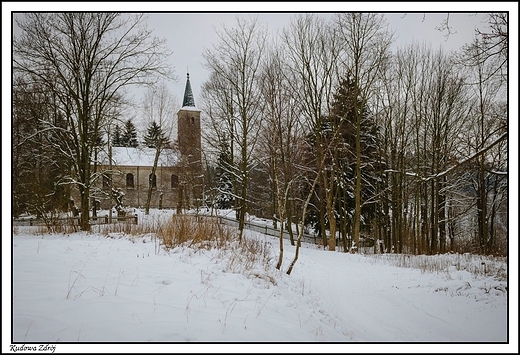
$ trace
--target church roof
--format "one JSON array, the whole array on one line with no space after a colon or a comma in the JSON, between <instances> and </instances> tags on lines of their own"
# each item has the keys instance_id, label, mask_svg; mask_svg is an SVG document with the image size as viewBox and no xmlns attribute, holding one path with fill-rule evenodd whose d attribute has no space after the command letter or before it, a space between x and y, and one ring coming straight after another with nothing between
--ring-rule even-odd
<instances>
[{"instance_id":1,"label":"church roof","mask_svg":"<svg viewBox=\"0 0 520 355\"><path fill-rule=\"evenodd\" d=\"M116 166L134 166L149 167L153 166L156 150L155 148L139 147L140 148L124 147L112 147L112 164ZM168 149L163 149L159 157L158 166L175 166L178 162L178 154L176 150ZM106 151L99 152L98 159L99 163L103 165L110 165Z\"/></svg>"},{"instance_id":2,"label":"church roof","mask_svg":"<svg viewBox=\"0 0 520 355\"><path fill-rule=\"evenodd\" d=\"M195 104L193 95L189 78L189 73L187 75L187 79L186 84L183 101L182 107L195 107Z\"/></svg>"}]
</instances>

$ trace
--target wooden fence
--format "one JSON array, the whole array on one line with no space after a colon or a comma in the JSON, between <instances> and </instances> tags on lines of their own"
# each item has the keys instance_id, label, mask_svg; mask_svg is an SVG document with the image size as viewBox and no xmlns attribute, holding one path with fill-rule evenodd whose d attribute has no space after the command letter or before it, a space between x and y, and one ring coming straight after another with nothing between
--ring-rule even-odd
<instances>
[{"instance_id":1,"label":"wooden fence","mask_svg":"<svg viewBox=\"0 0 520 355\"><path fill-rule=\"evenodd\" d=\"M276 237L280 237L280 230L274 228L267 225L255 223L249 221L245 221L244 228L250 230L262 233L271 236ZM217 217L222 221L220 222L234 227L238 227L239 223L236 219L231 218L223 216ZM302 241L316 244L318 236L305 233L302 236ZM283 238L289 239L290 235L288 231L284 230ZM297 238L297 233L293 230L293 236L296 241Z\"/></svg>"},{"instance_id":2,"label":"wooden fence","mask_svg":"<svg viewBox=\"0 0 520 355\"><path fill-rule=\"evenodd\" d=\"M91 225L95 225L115 223L123 223L138 224L138 217L136 216L113 217L110 221L108 216L95 217L90 219L89 222ZM269 236L280 237L280 230L264 224L255 223L250 221L245 221L244 229L258 232ZM25 219L13 219L13 226L46 226L44 219L29 218ZM206 218L218 219L219 222L233 227L238 227L239 223L236 219L224 216L216 216L198 215L196 220L200 221ZM371 254L376 252L374 245L374 240L369 239L360 241L360 251ZM69 218L61 218L53 219L52 223L57 225L61 224L66 225L79 225L80 217L71 217ZM314 244L322 244L322 239L316 235L305 233L302 236L302 242ZM290 235L288 231L284 230L282 238L289 239ZM293 234L295 241L297 238L297 233L293 230ZM340 241L338 238L336 245L340 245Z\"/></svg>"},{"instance_id":3,"label":"wooden fence","mask_svg":"<svg viewBox=\"0 0 520 355\"><path fill-rule=\"evenodd\" d=\"M254 223L249 221L245 221L244 228L250 230L262 233L269 236L278 237L280 236L280 230L263 224ZM374 240L370 238L363 238L360 242L358 248L362 252L366 254L371 254L377 252L374 247ZM303 233L302 238L302 242L306 242L308 243L322 245L324 239L314 234ZM223 216L219 216L220 222L234 227L238 227L239 223L236 219L231 218ZM283 238L288 239L290 238L289 232L286 230L284 230ZM341 241L338 237L335 245L340 246ZM297 236L296 231L293 231L293 235L296 242Z\"/></svg>"},{"instance_id":4,"label":"wooden fence","mask_svg":"<svg viewBox=\"0 0 520 355\"><path fill-rule=\"evenodd\" d=\"M46 226L47 224L56 225L79 225L80 219L79 217L69 217L65 218L53 218L46 221L40 218L24 218L12 219L12 226ZM137 215L133 216L121 216L109 218L109 216L91 217L89 221L91 225L107 224L116 223L123 223L138 224L138 219Z\"/></svg>"}]
</instances>

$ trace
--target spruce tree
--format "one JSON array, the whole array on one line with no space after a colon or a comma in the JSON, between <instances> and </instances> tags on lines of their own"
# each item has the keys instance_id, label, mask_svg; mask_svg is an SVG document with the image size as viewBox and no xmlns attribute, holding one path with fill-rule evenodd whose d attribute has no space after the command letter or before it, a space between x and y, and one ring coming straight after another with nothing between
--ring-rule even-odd
<instances>
[{"instance_id":1,"label":"spruce tree","mask_svg":"<svg viewBox=\"0 0 520 355\"><path fill-rule=\"evenodd\" d=\"M361 146L363 165L361 172L362 180L361 194L364 201L369 201L374 199L377 182L380 178L381 164L378 154L378 147L377 134L378 128L374 117L367 106L363 104L358 96L359 90L351 78L346 78L341 81L339 88L333 96L329 120L330 126L339 131L337 135L339 144L336 156L336 166L341 173L336 178L336 208L338 216L353 216L355 207L353 198L355 185L355 174L356 116L360 116L361 133L359 138ZM365 228L369 227L369 221L374 218L375 204L364 204L361 210L362 218Z\"/></svg>"},{"instance_id":2,"label":"spruce tree","mask_svg":"<svg viewBox=\"0 0 520 355\"><path fill-rule=\"evenodd\" d=\"M121 137L121 146L128 147L136 147L138 146L137 133L135 126L131 120L129 119L125 124L124 131Z\"/></svg>"},{"instance_id":3,"label":"spruce tree","mask_svg":"<svg viewBox=\"0 0 520 355\"><path fill-rule=\"evenodd\" d=\"M223 141L220 145L220 152L216 168L215 174L217 194L215 201L218 209L228 209L232 207L234 203L233 190L233 183L231 175L231 171L233 164L229 144Z\"/></svg>"},{"instance_id":4,"label":"spruce tree","mask_svg":"<svg viewBox=\"0 0 520 355\"><path fill-rule=\"evenodd\" d=\"M118 125L116 125L114 129L113 135L112 138L112 146L117 147L123 146L122 145L122 138L121 127Z\"/></svg>"},{"instance_id":5,"label":"spruce tree","mask_svg":"<svg viewBox=\"0 0 520 355\"><path fill-rule=\"evenodd\" d=\"M146 135L144 136L144 140L143 142L147 147L152 148L159 148L159 142L161 142L161 146L167 145L168 141L165 135L160 126L153 120L148 126Z\"/></svg>"},{"instance_id":6,"label":"spruce tree","mask_svg":"<svg viewBox=\"0 0 520 355\"><path fill-rule=\"evenodd\" d=\"M337 216L336 224L342 236L347 236L352 230L351 220L354 214L355 204L354 200L356 155L355 148L357 139L355 126L357 113L361 118L361 134L359 138L363 154L362 187L361 193L364 201L373 201L377 184L380 179L381 163L378 155L377 126L374 117L367 106L363 104L357 94L359 90L350 78L343 78L333 96L329 116L324 117L319 131L311 134L307 138L309 145L314 152L317 148L318 140L315 135L320 135L322 141L327 148L325 165L331 172L334 168L334 179L333 190L335 215ZM312 204L316 207L309 209L307 219L316 230L321 230L320 208L325 211L325 202L316 197ZM367 203L362 208L363 227L368 229L375 212L375 203ZM331 227L326 213L323 221L327 230ZM320 181L317 190L328 188Z\"/></svg>"}]
</instances>

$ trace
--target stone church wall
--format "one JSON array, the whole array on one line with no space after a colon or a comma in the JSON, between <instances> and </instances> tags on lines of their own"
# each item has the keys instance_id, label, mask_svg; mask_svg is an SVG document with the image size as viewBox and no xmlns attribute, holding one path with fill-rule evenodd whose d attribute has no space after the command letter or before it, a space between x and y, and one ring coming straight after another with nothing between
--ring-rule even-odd
<instances>
[{"instance_id":1,"label":"stone church wall","mask_svg":"<svg viewBox=\"0 0 520 355\"><path fill-rule=\"evenodd\" d=\"M115 199L110 199L110 191L113 190L122 192L122 203L123 207L139 207L144 208L146 204L148 195L149 177L151 173L151 167L133 166L121 166L113 167L112 182L112 190L110 183L109 166L98 166L98 171L102 172L107 170L107 174L98 179L91 194L95 193L95 198L98 202L98 209L108 209L115 206ZM179 188L182 171L177 167L164 167L158 166L156 170L156 179L155 186L152 190L152 194L150 204L150 208L154 208L173 209L177 208L179 196ZM72 196L77 206L80 202L78 190L73 188Z\"/></svg>"},{"instance_id":2,"label":"stone church wall","mask_svg":"<svg viewBox=\"0 0 520 355\"><path fill-rule=\"evenodd\" d=\"M116 173L113 176L113 186L120 189L124 193L123 202L123 206L144 207L147 201L150 176L152 170L151 167L123 166L119 166ZM155 181L155 185L152 189L152 193L150 205L151 208L176 208L177 206L180 173L178 168L174 167L164 167L158 166L155 173L156 177ZM101 208L108 208L110 202L108 198L101 203ZM109 190L106 179L102 190Z\"/></svg>"}]
</instances>

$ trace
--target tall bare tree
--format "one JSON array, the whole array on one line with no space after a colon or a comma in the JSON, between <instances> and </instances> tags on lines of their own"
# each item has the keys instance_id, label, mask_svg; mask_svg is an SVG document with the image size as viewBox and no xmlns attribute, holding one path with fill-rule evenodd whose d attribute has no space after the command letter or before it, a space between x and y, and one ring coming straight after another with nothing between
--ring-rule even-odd
<instances>
[{"instance_id":1,"label":"tall bare tree","mask_svg":"<svg viewBox=\"0 0 520 355\"><path fill-rule=\"evenodd\" d=\"M305 14L293 18L289 26L283 33L283 42L285 46L289 65L286 71L287 80L300 105L300 109L305 118L305 129L315 140L314 146L316 150L315 160L316 168L315 172L320 175L321 180L319 184L311 184L318 187L318 207L320 230L324 245L328 244L330 250L335 250L336 225L333 200L333 189L329 189L330 183L334 178L331 170L325 168L325 156L327 151L323 137L323 121L328 112L334 86L337 81L338 49L337 38L332 27L322 18L312 14ZM325 229L325 211L328 217L330 228L330 240L327 240Z\"/></svg>"},{"instance_id":2,"label":"tall bare tree","mask_svg":"<svg viewBox=\"0 0 520 355\"><path fill-rule=\"evenodd\" d=\"M242 237L248 205L248 187L250 172L254 165L252 159L254 149L258 136L260 113L260 107L258 81L260 66L265 49L267 35L265 30L259 26L257 19L247 20L237 17L236 27L228 28L224 26L218 34L219 42L211 49L207 49L203 55L206 61L206 66L211 72L213 82L226 89L226 96L212 96L221 102L217 105L223 109L224 117L231 130L229 138L238 151L237 162L237 168L230 172L234 174L234 180L239 187L237 194L239 205L237 209L239 222L240 238Z\"/></svg>"},{"instance_id":3,"label":"tall bare tree","mask_svg":"<svg viewBox=\"0 0 520 355\"><path fill-rule=\"evenodd\" d=\"M378 122L381 127L381 137L382 143L381 156L386 167L386 171L383 176L384 183L380 187L381 196L379 200L378 237L388 251L400 252L418 249L417 238L413 232L417 232L417 221L412 218L412 212L416 211L419 203L414 204L413 191L418 192L417 182L402 172L408 169L412 170L410 159L413 155L411 147L413 143L414 130L419 126L414 126L412 116L413 98L418 79L418 68L421 58L421 53L418 44L396 49L391 61L385 68L380 81L380 88L376 92L378 97L374 102L374 110L377 114ZM411 249L404 248L411 245ZM417 202L420 196L416 195ZM413 239L410 244L408 239Z\"/></svg>"},{"instance_id":4,"label":"tall bare tree","mask_svg":"<svg viewBox=\"0 0 520 355\"><path fill-rule=\"evenodd\" d=\"M146 121L150 123L155 123L159 126L160 133L155 142L151 142L155 150L154 160L151 172L151 176L155 176L159 158L163 151L172 134L173 128L173 120L175 109L175 101L165 82L164 81L148 89L143 100L143 108ZM149 183L148 186L147 197L145 205L145 213L149 214L150 207L153 189L153 184ZM155 187L161 189L163 187Z\"/></svg>"},{"instance_id":5,"label":"tall bare tree","mask_svg":"<svg viewBox=\"0 0 520 355\"><path fill-rule=\"evenodd\" d=\"M286 228L289 233L290 241L293 246L295 242L292 225L294 201L299 197L295 195L296 191L293 187L293 183L297 176L296 162L300 159L298 149L303 134L300 120L299 109L290 86L284 73L286 69L283 57L283 51L280 47L272 46L266 55L266 59L262 67L260 87L265 105L263 105L262 136L259 148L263 156L268 157L267 165L269 165L270 177L273 193L273 208L274 222L280 221L280 230L279 241L280 251L277 269L281 268L283 257L283 236Z\"/></svg>"},{"instance_id":6,"label":"tall bare tree","mask_svg":"<svg viewBox=\"0 0 520 355\"><path fill-rule=\"evenodd\" d=\"M478 226L477 231L478 238L475 244L479 246L479 252L490 253L498 251L504 253L504 248L500 248L498 228L500 218L497 211L503 210L507 196L507 160L508 156L506 139L492 149L486 149L506 133L508 129L507 114L507 100L508 22L507 13L493 13L488 15L488 30L477 30L477 36L473 42L465 47L459 58L459 62L467 71L468 82L471 92L471 101L469 115L472 119L466 131L468 135L466 155L473 154L477 152L485 152L475 157L475 162L471 165L476 171L473 175L472 184L476 193L475 206Z\"/></svg>"},{"instance_id":7,"label":"tall bare tree","mask_svg":"<svg viewBox=\"0 0 520 355\"><path fill-rule=\"evenodd\" d=\"M213 73L208 80L204 83L201 91L202 103L207 121L208 130L202 132L206 147L205 152L207 156L206 161L209 166L210 161L214 161L215 167L215 174L211 192L213 204L220 208L229 208L234 207L237 200L237 191L236 176L238 175L235 160L235 136L234 113L236 110L233 100L233 91L229 85L219 76Z\"/></svg>"},{"instance_id":8,"label":"tall bare tree","mask_svg":"<svg viewBox=\"0 0 520 355\"><path fill-rule=\"evenodd\" d=\"M114 103L125 87L134 84L147 84L155 82L157 75L168 75L171 70L163 61L169 54L162 40L151 37L151 31L146 28L143 15L121 15L117 13L27 13L15 19L22 32L20 36L13 41L13 65L15 71L54 93L57 98L56 110L60 111L67 123L67 129L60 128L47 121L44 123L50 128L62 134L62 154L70 161L72 174L67 183L77 185L81 198L81 228L89 231L89 204L91 188L93 184L92 165L96 142L92 138L100 135L109 120L106 114L107 108Z\"/></svg>"}]
</instances>

